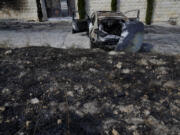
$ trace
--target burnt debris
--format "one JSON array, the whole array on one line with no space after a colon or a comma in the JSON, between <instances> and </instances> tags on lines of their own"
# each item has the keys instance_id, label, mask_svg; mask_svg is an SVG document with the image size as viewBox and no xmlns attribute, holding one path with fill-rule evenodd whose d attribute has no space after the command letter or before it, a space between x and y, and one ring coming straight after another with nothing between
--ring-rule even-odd
<instances>
[{"instance_id":1,"label":"burnt debris","mask_svg":"<svg viewBox=\"0 0 180 135\"><path fill-rule=\"evenodd\" d=\"M178 135L180 132L180 120L179 116L180 104L180 57L167 56L148 53L133 54L129 53L106 52L101 50L89 50L73 49L67 50L44 47L30 47L18 49L0 49L0 135L13 135L17 134L32 135L64 135L68 133L71 135L113 135L117 134L126 135Z\"/></svg>"},{"instance_id":2,"label":"burnt debris","mask_svg":"<svg viewBox=\"0 0 180 135\"><path fill-rule=\"evenodd\" d=\"M0 3L0 10L4 8L15 10L19 11L23 9L25 6L27 2L26 0L1 0Z\"/></svg>"},{"instance_id":3,"label":"burnt debris","mask_svg":"<svg viewBox=\"0 0 180 135\"><path fill-rule=\"evenodd\" d=\"M139 21L139 10L137 10L137 17L128 18L124 14L120 12L102 11L92 12L90 19L88 16L87 19L76 19L73 15L72 28L72 32L74 33L83 32L87 31L90 39L90 44L91 48L101 48L107 50L111 50L131 52L138 52L141 48L143 42L144 34L144 25L143 23ZM128 11L130 12L134 12L134 10L132 11ZM87 29L85 28L83 27L87 27Z\"/></svg>"}]
</instances>

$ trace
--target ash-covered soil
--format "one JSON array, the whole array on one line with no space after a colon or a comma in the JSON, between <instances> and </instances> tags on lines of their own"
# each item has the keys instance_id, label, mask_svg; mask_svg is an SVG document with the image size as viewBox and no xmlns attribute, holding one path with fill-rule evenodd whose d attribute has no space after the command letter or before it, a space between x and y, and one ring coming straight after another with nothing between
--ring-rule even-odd
<instances>
[{"instance_id":1,"label":"ash-covered soil","mask_svg":"<svg viewBox=\"0 0 180 135\"><path fill-rule=\"evenodd\" d=\"M178 135L180 132L180 57L176 56L169 56L145 53L135 54L131 54L112 52L105 52L101 50L82 50L78 49L66 50L43 47L28 47L30 48L12 49L0 49L0 135Z\"/></svg>"}]
</instances>

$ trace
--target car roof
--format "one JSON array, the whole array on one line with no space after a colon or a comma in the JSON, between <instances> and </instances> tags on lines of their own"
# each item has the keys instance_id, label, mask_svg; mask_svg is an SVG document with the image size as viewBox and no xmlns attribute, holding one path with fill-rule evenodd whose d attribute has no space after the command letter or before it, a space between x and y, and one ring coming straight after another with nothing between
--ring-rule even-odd
<instances>
[{"instance_id":1,"label":"car roof","mask_svg":"<svg viewBox=\"0 0 180 135\"><path fill-rule=\"evenodd\" d=\"M104 16L108 17L113 16L125 16L122 12L118 12L108 11L97 11L97 16Z\"/></svg>"},{"instance_id":2,"label":"car roof","mask_svg":"<svg viewBox=\"0 0 180 135\"><path fill-rule=\"evenodd\" d=\"M99 19L110 18L127 18L122 12L118 12L108 11L96 11L97 15L97 16Z\"/></svg>"}]
</instances>

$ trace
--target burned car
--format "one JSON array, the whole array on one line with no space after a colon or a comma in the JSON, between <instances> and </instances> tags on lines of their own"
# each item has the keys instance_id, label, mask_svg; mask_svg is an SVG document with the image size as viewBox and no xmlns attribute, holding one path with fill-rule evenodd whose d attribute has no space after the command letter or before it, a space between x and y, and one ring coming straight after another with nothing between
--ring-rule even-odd
<instances>
[{"instance_id":1,"label":"burned car","mask_svg":"<svg viewBox=\"0 0 180 135\"><path fill-rule=\"evenodd\" d=\"M79 24L83 22L76 20L76 24L73 20L73 27L74 31L79 32L88 31L88 36L89 34L91 48L97 48L95 47L111 50L124 51L131 52L135 52L139 51L141 47L143 42L144 32L144 25L143 23L139 21L139 10L132 10L134 11L129 11L125 13L137 11L137 16L135 17L129 18L122 13L121 12L101 11L93 12L91 16L85 20L84 21L83 30L81 27L81 29L79 28L83 25ZM88 26L88 30L84 28Z\"/></svg>"}]
</instances>

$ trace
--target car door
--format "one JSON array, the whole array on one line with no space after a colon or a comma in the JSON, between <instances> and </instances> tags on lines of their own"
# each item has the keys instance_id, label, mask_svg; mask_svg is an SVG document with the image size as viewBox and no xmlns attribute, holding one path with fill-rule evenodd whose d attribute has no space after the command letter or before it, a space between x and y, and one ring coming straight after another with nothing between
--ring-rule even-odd
<instances>
[{"instance_id":1,"label":"car door","mask_svg":"<svg viewBox=\"0 0 180 135\"><path fill-rule=\"evenodd\" d=\"M139 22L140 16L140 10L136 9L135 10L131 10L124 12L124 15L130 19L131 20L138 20Z\"/></svg>"},{"instance_id":2,"label":"car door","mask_svg":"<svg viewBox=\"0 0 180 135\"><path fill-rule=\"evenodd\" d=\"M94 42L97 40L98 32L98 26L97 22L98 24L97 19L97 14L94 12L93 12L90 18L89 27L89 36L91 41Z\"/></svg>"},{"instance_id":3,"label":"car door","mask_svg":"<svg viewBox=\"0 0 180 135\"><path fill-rule=\"evenodd\" d=\"M88 32L89 28L88 22L89 24L89 18L87 17L84 19L79 19L78 16L78 12L73 12L72 25L72 33L73 33Z\"/></svg>"}]
</instances>

